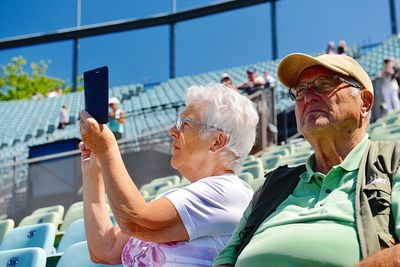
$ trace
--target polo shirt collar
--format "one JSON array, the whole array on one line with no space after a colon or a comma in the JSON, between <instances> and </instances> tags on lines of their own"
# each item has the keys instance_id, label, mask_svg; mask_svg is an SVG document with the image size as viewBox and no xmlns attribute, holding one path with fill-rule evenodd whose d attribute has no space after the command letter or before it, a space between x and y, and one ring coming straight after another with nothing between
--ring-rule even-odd
<instances>
[{"instance_id":1,"label":"polo shirt collar","mask_svg":"<svg viewBox=\"0 0 400 267\"><path fill-rule=\"evenodd\" d=\"M354 147L346 157L343 162L338 165L333 167L340 167L348 172L353 171L358 169L365 150L367 146L369 141L368 138L368 134L365 134L364 138L361 141L361 142ZM301 178L304 183L309 183L312 177L315 173L313 169L315 165L315 153L314 153L307 159L306 166L306 172L305 172L300 175L300 180Z\"/></svg>"}]
</instances>

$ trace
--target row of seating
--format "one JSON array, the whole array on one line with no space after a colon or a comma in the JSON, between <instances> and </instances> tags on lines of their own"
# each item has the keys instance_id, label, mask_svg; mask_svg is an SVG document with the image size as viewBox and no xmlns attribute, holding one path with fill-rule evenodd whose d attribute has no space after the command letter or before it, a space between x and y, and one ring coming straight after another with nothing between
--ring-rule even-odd
<instances>
[{"instance_id":1,"label":"row of seating","mask_svg":"<svg viewBox=\"0 0 400 267\"><path fill-rule=\"evenodd\" d=\"M123 102L123 107L129 114L146 113L142 116L131 116L127 121L126 138L134 138L156 129L164 129L166 124L171 122L170 117L176 116L176 111L172 107L178 103L182 103L185 91L188 86L195 84L206 84L210 82L218 82L223 72L228 72L232 77L234 83L239 84L246 80L246 69L253 66L260 74L264 71L268 71L272 76L276 77L276 68L279 60L267 61L193 75L168 80L152 87L145 91L143 84L135 84L123 86L117 86L110 89L111 95L119 97ZM57 129L60 108L63 103L68 105L71 118L74 123L79 118L79 113L83 106L83 92L74 92L60 97L38 100L4 101L0 102L0 120L4 123L0 124L0 147L12 146L18 143L23 143L27 145L37 145L59 139L79 137L77 124L73 124L62 130ZM395 35L357 59L372 77L379 72L383 59L390 56L400 58L400 47L399 36ZM293 104L287 96L287 90L277 81L276 98L277 110L281 111ZM154 112L158 108L165 111L164 115Z\"/></svg>"}]
</instances>

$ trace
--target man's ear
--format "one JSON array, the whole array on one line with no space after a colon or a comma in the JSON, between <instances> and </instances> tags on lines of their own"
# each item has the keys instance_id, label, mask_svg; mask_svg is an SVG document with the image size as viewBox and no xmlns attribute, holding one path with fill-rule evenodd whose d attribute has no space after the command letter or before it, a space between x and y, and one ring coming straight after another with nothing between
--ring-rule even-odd
<instances>
[{"instance_id":1,"label":"man's ear","mask_svg":"<svg viewBox=\"0 0 400 267\"><path fill-rule=\"evenodd\" d=\"M220 131L219 131L215 140L210 149L210 153L211 152L215 153L220 151L223 150L228 143L229 140L227 136L224 132Z\"/></svg>"},{"instance_id":2,"label":"man's ear","mask_svg":"<svg viewBox=\"0 0 400 267\"><path fill-rule=\"evenodd\" d=\"M374 96L373 95L370 91L366 90L362 90L364 91L361 91L361 98L363 103L362 104L361 109L363 114L365 114L367 113L371 110L373 103Z\"/></svg>"}]
</instances>

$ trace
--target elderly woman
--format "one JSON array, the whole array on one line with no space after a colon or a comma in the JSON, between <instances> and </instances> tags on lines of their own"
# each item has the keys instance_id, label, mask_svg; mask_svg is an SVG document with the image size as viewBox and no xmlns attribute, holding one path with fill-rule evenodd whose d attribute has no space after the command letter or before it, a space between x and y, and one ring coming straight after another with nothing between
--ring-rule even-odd
<instances>
[{"instance_id":1,"label":"elderly woman","mask_svg":"<svg viewBox=\"0 0 400 267\"><path fill-rule=\"evenodd\" d=\"M206 86L194 86L189 88L186 95L186 108L179 116L169 133L173 140L171 165L192 183L185 187L171 190L151 201L146 203L127 171L121 158L116 140L107 126L98 124L87 112L82 111L80 128L83 141L80 145L82 157L84 212L86 234L91 257L94 262L114 264L122 262L124 266L211 266L213 259L224 247L236 226L253 193L250 187L234 174L239 170L241 160L247 156L254 142L258 115L251 102L245 97L222 85L214 84ZM105 192L107 194L112 211L118 223L118 227L111 224L105 202Z\"/></svg>"}]
</instances>

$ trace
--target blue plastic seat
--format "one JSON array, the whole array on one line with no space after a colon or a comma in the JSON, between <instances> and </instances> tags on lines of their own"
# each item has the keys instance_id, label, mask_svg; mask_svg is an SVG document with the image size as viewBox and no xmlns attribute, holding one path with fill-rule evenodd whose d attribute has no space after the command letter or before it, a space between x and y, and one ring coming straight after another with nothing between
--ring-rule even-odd
<instances>
[{"instance_id":1,"label":"blue plastic seat","mask_svg":"<svg viewBox=\"0 0 400 267\"><path fill-rule=\"evenodd\" d=\"M46 252L41 248L22 248L20 249L15 249L3 251L0 251L0 266L9 267L46 267Z\"/></svg>"},{"instance_id":2,"label":"blue plastic seat","mask_svg":"<svg viewBox=\"0 0 400 267\"><path fill-rule=\"evenodd\" d=\"M64 253L59 261L57 265L57 267L78 267L76 266L83 267L101 267L112 266L110 265L102 264L98 264L94 263L91 261L86 241L84 241L75 244L69 247ZM114 266L118 266L122 267L122 265L111 265Z\"/></svg>"},{"instance_id":3,"label":"blue plastic seat","mask_svg":"<svg viewBox=\"0 0 400 267\"><path fill-rule=\"evenodd\" d=\"M62 238L57 249L57 252L65 252L66 249L70 246L74 244L79 242L86 241L86 235L84 225L84 219L78 219L70 224Z\"/></svg>"},{"instance_id":4,"label":"blue plastic seat","mask_svg":"<svg viewBox=\"0 0 400 267\"><path fill-rule=\"evenodd\" d=\"M6 250L31 247L36 247L43 248L48 256L52 251L55 238L56 228L54 224L48 223L40 223L42 224L31 225L22 227L18 227L12 230L6 237L2 243L0 247L0 251Z\"/></svg>"}]
</instances>

